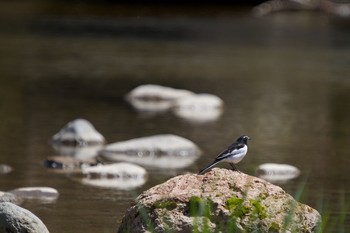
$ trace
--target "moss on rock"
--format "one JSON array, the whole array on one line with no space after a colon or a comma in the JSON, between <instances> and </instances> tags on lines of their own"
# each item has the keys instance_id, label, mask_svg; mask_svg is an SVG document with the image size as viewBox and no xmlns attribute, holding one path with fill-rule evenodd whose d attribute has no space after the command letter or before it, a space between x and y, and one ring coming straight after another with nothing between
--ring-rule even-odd
<instances>
[{"instance_id":1,"label":"moss on rock","mask_svg":"<svg viewBox=\"0 0 350 233\"><path fill-rule=\"evenodd\" d=\"M271 184L258 178L229 170L215 168L204 175L188 174L175 177L142 193L136 200L137 206L144 206L147 220L140 218L140 209L133 206L129 208L123 220L118 232L146 232L151 230L147 226L153 226L152 232L180 232L184 233L201 232L295 232L307 233L315 232L320 219L319 213L310 207L295 201L292 197L279 187Z\"/></svg>"}]
</instances>

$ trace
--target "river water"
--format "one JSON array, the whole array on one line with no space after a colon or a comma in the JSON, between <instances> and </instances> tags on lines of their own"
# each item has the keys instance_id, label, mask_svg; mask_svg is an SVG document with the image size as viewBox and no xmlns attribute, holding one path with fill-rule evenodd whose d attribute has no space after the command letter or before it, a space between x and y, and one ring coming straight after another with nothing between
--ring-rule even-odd
<instances>
[{"instance_id":1,"label":"river water","mask_svg":"<svg viewBox=\"0 0 350 233\"><path fill-rule=\"evenodd\" d=\"M327 232L349 229L350 179L349 173L350 157L350 21L339 19L317 12L284 12L258 18L252 16L248 8L224 7L204 7L130 6L111 4L41 2L29 3L17 1L5 3L1 10L0 35L0 163L7 163L15 169L12 173L0 176L0 190L4 191L24 186L49 186L57 189L61 195L53 204L27 200L22 206L40 217L52 233L65 232L115 232L127 207L139 193L176 175L199 170L241 134L248 134L251 138L248 155L239 165L241 171L253 175L258 165L269 162L292 164L303 173L296 179L280 185L292 195L302 191L302 201L329 217ZM200 147L203 153L200 159L188 167L176 170L148 168L149 177L145 185L130 191L86 186L72 179L69 174L48 171L42 164L43 160L56 153L48 143L51 137L68 122L77 118L86 118L111 142L164 133L171 133L190 139ZM199 93L212 93L223 99L225 105L223 115L215 121L202 123L181 119L168 112L157 114L139 113L124 101L125 94L138 85L149 83L186 89Z\"/></svg>"}]
</instances>

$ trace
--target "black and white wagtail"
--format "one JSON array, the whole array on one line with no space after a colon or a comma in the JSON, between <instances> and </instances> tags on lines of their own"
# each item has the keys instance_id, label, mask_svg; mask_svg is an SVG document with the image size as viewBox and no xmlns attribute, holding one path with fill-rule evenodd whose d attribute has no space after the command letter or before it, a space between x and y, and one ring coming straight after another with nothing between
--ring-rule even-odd
<instances>
[{"instance_id":1,"label":"black and white wagtail","mask_svg":"<svg viewBox=\"0 0 350 233\"><path fill-rule=\"evenodd\" d=\"M209 165L201 170L198 174L202 174L213 167L220 162L221 162L225 161L229 163L234 171L239 171L235 165L236 164L240 162L244 157L248 151L247 140L248 140L252 139L248 136L244 135L242 135L232 144L225 150L219 154L213 162Z\"/></svg>"}]
</instances>

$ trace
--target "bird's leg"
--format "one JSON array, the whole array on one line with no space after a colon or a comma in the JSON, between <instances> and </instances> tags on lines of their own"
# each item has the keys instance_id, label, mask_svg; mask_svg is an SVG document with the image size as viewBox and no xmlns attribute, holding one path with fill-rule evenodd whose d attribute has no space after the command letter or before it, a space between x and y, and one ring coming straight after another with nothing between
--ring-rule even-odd
<instances>
[{"instance_id":1,"label":"bird's leg","mask_svg":"<svg viewBox=\"0 0 350 233\"><path fill-rule=\"evenodd\" d=\"M236 164L230 163L229 163L233 170L234 171L240 172L235 165Z\"/></svg>"}]
</instances>

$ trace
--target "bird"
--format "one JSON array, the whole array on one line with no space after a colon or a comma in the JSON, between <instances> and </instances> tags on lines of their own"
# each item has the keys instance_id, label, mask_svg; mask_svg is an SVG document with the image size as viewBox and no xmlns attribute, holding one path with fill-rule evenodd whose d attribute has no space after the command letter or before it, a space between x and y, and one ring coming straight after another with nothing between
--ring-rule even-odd
<instances>
[{"instance_id":1,"label":"bird","mask_svg":"<svg viewBox=\"0 0 350 233\"><path fill-rule=\"evenodd\" d=\"M217 164L224 161L229 163L233 170L239 172L235 164L239 163L244 157L247 153L248 150L247 141L251 139L249 136L243 135L242 135L233 143L225 150L218 155L217 156L213 162L201 170L200 170L198 174L202 174L204 173L213 167Z\"/></svg>"}]
</instances>

